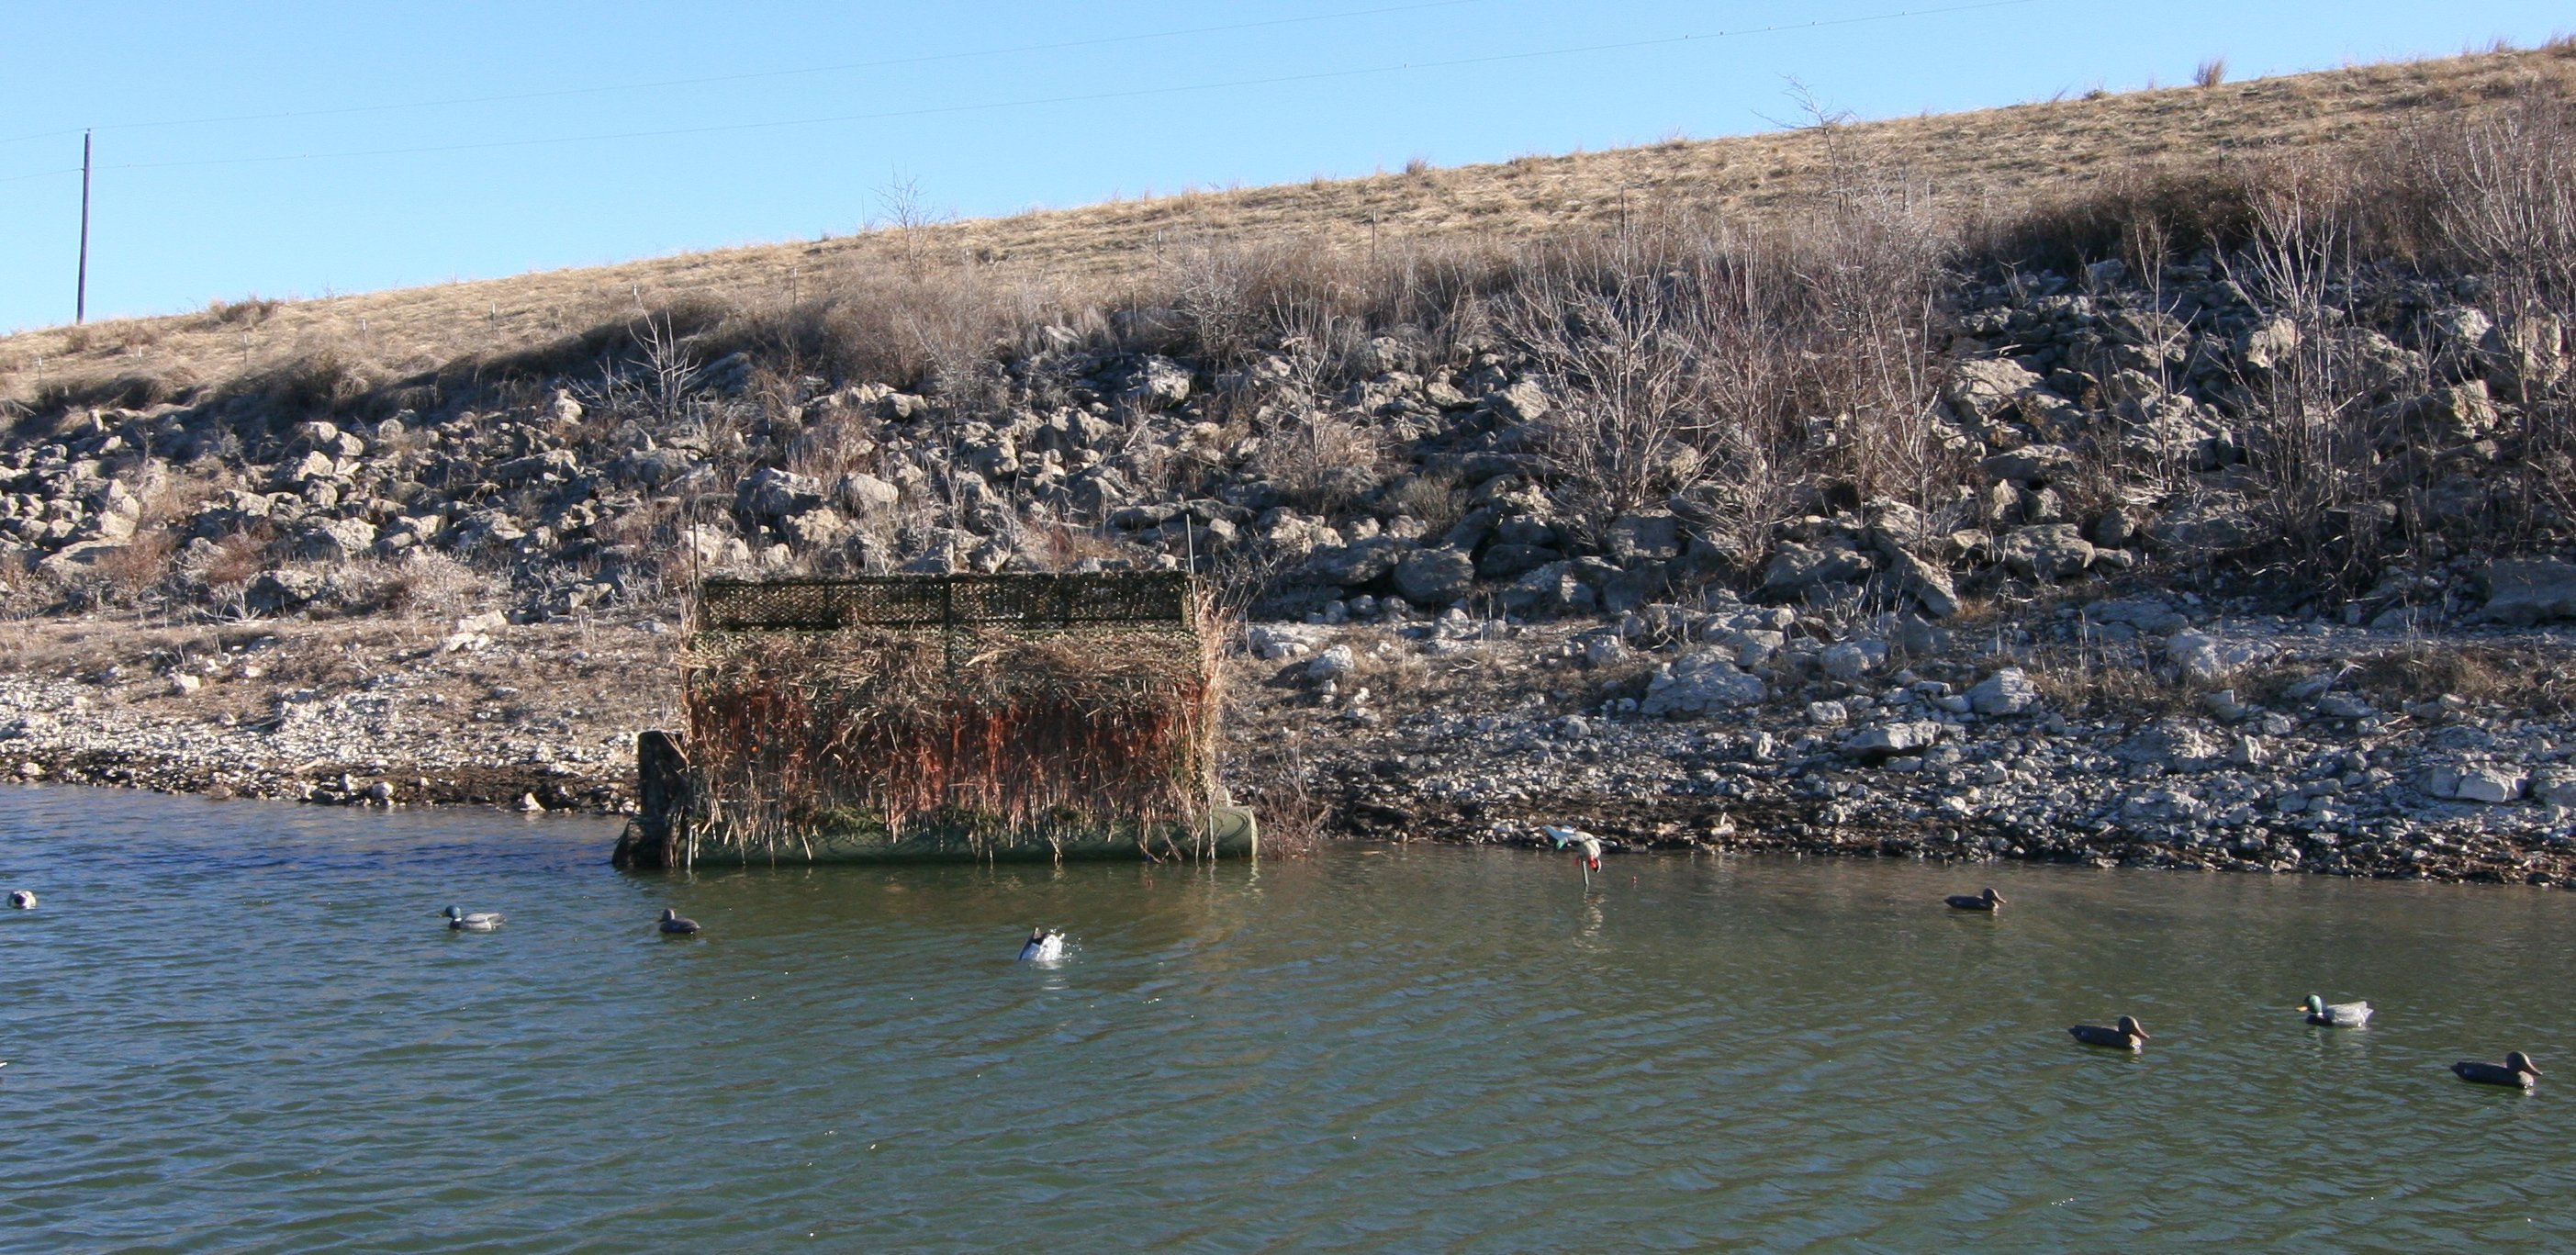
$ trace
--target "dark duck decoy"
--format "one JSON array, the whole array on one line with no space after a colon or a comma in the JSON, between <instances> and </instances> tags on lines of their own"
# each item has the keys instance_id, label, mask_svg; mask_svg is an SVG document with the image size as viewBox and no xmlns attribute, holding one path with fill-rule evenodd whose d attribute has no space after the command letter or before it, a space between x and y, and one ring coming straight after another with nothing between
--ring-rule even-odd
<instances>
[{"instance_id":1,"label":"dark duck decoy","mask_svg":"<svg viewBox=\"0 0 2576 1255\"><path fill-rule=\"evenodd\" d=\"M1945 899L1947 905L1954 909L1972 911L1992 912L2007 901L1992 888L1987 886L1979 895L1952 895Z\"/></svg>"},{"instance_id":2,"label":"dark duck decoy","mask_svg":"<svg viewBox=\"0 0 2576 1255\"><path fill-rule=\"evenodd\" d=\"M2134 1017L2123 1015L2118 1018L2115 1026L2081 1024L2070 1027L2068 1031L2080 1044L2136 1051L2140 1051L2149 1036Z\"/></svg>"},{"instance_id":3,"label":"dark duck decoy","mask_svg":"<svg viewBox=\"0 0 2576 1255\"><path fill-rule=\"evenodd\" d=\"M2507 1054L2502 1064L2480 1061L2464 1060L2451 1064L2451 1070L2462 1080L2474 1083L2529 1089L2533 1088L2540 1074L2527 1055L2518 1050Z\"/></svg>"},{"instance_id":4,"label":"dark duck decoy","mask_svg":"<svg viewBox=\"0 0 2576 1255\"><path fill-rule=\"evenodd\" d=\"M660 932L667 935L687 935L696 934L702 931L702 925L695 920L679 916L675 909L665 907L658 925Z\"/></svg>"},{"instance_id":5,"label":"dark duck decoy","mask_svg":"<svg viewBox=\"0 0 2576 1255\"><path fill-rule=\"evenodd\" d=\"M1063 934L1059 931L1051 932L1041 927L1034 929L1018 955L1020 961L1050 962L1061 958L1063 949Z\"/></svg>"}]
</instances>

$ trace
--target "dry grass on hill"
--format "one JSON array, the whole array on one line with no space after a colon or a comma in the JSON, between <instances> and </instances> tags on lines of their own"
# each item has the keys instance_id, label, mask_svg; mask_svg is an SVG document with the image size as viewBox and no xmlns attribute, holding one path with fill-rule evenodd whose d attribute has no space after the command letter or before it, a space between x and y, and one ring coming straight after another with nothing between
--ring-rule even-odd
<instances>
[{"instance_id":1,"label":"dry grass on hill","mask_svg":"<svg viewBox=\"0 0 2576 1255\"><path fill-rule=\"evenodd\" d=\"M2533 52L2506 52L1883 121L1435 170L1167 197L885 231L850 238L687 254L611 266L306 301L221 301L197 313L45 329L0 339L0 401L30 402L71 383L93 402L139 406L331 355L367 363L378 379L527 350L697 296L735 306L788 304L855 283L971 266L987 289L1018 290L1029 303L1109 302L1169 278L1174 261L1221 241L1353 251L1456 244L1508 245L1575 228L1613 223L1645 206L1772 221L1831 198L1837 171L1865 169L1899 176L1961 219L2003 219L2116 180L2207 167L2224 156L2341 145L2454 111L2576 86L2576 46L2564 42Z\"/></svg>"}]
</instances>

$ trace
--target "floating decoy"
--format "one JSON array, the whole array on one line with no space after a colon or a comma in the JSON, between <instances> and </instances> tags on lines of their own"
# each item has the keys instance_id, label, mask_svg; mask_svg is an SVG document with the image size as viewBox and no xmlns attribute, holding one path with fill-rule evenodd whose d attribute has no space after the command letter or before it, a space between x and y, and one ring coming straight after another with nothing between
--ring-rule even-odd
<instances>
[{"instance_id":1,"label":"floating decoy","mask_svg":"<svg viewBox=\"0 0 2576 1255\"><path fill-rule=\"evenodd\" d=\"M2507 1053L2503 1064L2465 1060L2451 1064L2451 1070L2464 1081L2525 1089L2533 1088L2540 1074L2527 1055L2519 1051Z\"/></svg>"},{"instance_id":2,"label":"floating decoy","mask_svg":"<svg viewBox=\"0 0 2576 1255\"><path fill-rule=\"evenodd\" d=\"M679 916L675 909L665 907L659 922L659 931L665 934L678 935L696 934L702 930L702 925L695 920Z\"/></svg>"},{"instance_id":3,"label":"floating decoy","mask_svg":"<svg viewBox=\"0 0 2576 1255\"><path fill-rule=\"evenodd\" d=\"M1951 895L1945 899L1946 904L1953 909L1973 911L1992 912L2007 902L1993 888L1987 887L1979 895Z\"/></svg>"},{"instance_id":4,"label":"floating decoy","mask_svg":"<svg viewBox=\"0 0 2576 1255\"><path fill-rule=\"evenodd\" d=\"M2303 1009L2306 1013L2306 1022L2312 1025L2350 1027L2364 1027L2374 1012L2366 1001L2335 1004L2325 1003L2320 996L2311 994L2306 998Z\"/></svg>"},{"instance_id":5,"label":"floating decoy","mask_svg":"<svg viewBox=\"0 0 2576 1255\"><path fill-rule=\"evenodd\" d=\"M1033 929L1018 956L1020 961L1054 961L1061 958L1063 947L1063 935L1060 930L1051 932L1041 927Z\"/></svg>"},{"instance_id":6,"label":"floating decoy","mask_svg":"<svg viewBox=\"0 0 2576 1255\"><path fill-rule=\"evenodd\" d=\"M2115 1027L2081 1024L2069 1028L2070 1034L2081 1044L2139 1051L2149 1036L2134 1017L2123 1015L2118 1018Z\"/></svg>"},{"instance_id":7,"label":"floating decoy","mask_svg":"<svg viewBox=\"0 0 2576 1255\"><path fill-rule=\"evenodd\" d=\"M8 893L8 905L14 909L29 910L36 909L38 902L37 896L33 891L23 890L13 890Z\"/></svg>"},{"instance_id":8,"label":"floating decoy","mask_svg":"<svg viewBox=\"0 0 2576 1255\"><path fill-rule=\"evenodd\" d=\"M504 923L503 913L486 911L466 912L451 904L442 913L452 930L487 932L495 930Z\"/></svg>"}]
</instances>

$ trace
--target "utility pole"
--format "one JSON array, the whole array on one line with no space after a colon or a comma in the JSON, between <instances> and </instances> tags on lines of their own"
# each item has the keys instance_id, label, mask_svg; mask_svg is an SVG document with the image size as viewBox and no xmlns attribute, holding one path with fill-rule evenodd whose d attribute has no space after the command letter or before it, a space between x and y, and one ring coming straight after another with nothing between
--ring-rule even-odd
<instances>
[{"instance_id":1,"label":"utility pole","mask_svg":"<svg viewBox=\"0 0 2576 1255\"><path fill-rule=\"evenodd\" d=\"M84 145L80 237L76 301L75 326L85 322L86 270L90 216L92 137L91 132L84 130Z\"/></svg>"}]
</instances>

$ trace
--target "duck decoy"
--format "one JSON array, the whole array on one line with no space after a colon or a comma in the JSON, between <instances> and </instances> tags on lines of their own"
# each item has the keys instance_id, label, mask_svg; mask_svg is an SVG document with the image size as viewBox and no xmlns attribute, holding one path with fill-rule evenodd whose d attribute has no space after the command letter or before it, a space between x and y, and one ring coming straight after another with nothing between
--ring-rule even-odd
<instances>
[{"instance_id":1,"label":"duck decoy","mask_svg":"<svg viewBox=\"0 0 2576 1255\"><path fill-rule=\"evenodd\" d=\"M1580 848L1583 858L1583 875L1587 888L1593 873L1601 870L1602 843L1597 836L1576 828L1546 824L1541 830L1553 843L1556 849L1563 849L1570 845Z\"/></svg>"},{"instance_id":2,"label":"duck decoy","mask_svg":"<svg viewBox=\"0 0 2576 1255\"><path fill-rule=\"evenodd\" d=\"M660 933L672 935L686 935L699 933L703 926L695 920L679 916L675 909L666 907L661 916L658 926Z\"/></svg>"},{"instance_id":3,"label":"duck decoy","mask_svg":"<svg viewBox=\"0 0 2576 1255\"><path fill-rule=\"evenodd\" d=\"M2507 1054L2502 1064L2468 1060L2455 1062L2450 1069L2463 1081L2531 1090L2540 1074L2527 1055L2518 1050Z\"/></svg>"},{"instance_id":4,"label":"duck decoy","mask_svg":"<svg viewBox=\"0 0 2576 1255\"><path fill-rule=\"evenodd\" d=\"M2150 1036L2133 1016L2123 1015L2118 1018L2114 1027L2084 1024L2071 1026L2068 1031L2080 1044L2139 1051Z\"/></svg>"},{"instance_id":5,"label":"duck decoy","mask_svg":"<svg viewBox=\"0 0 2576 1255\"><path fill-rule=\"evenodd\" d=\"M23 890L13 890L8 893L8 904L12 909L29 910L35 909L38 904L37 896L33 891Z\"/></svg>"},{"instance_id":6,"label":"duck decoy","mask_svg":"<svg viewBox=\"0 0 2576 1255\"><path fill-rule=\"evenodd\" d=\"M1063 947L1063 934L1059 931L1051 931L1039 927L1034 929L1018 955L1020 961L1031 961L1046 962L1061 959Z\"/></svg>"},{"instance_id":7,"label":"duck decoy","mask_svg":"<svg viewBox=\"0 0 2576 1255\"><path fill-rule=\"evenodd\" d=\"M2307 996L2303 1007L2308 1025L2355 1027L2366 1026L2374 1011L2366 1001L2335 1004L2325 1003L2319 995Z\"/></svg>"},{"instance_id":8,"label":"duck decoy","mask_svg":"<svg viewBox=\"0 0 2576 1255\"><path fill-rule=\"evenodd\" d=\"M486 932L494 931L504 923L505 917L501 912L482 911L466 912L455 906L451 905L442 912L451 930Z\"/></svg>"},{"instance_id":9,"label":"duck decoy","mask_svg":"<svg viewBox=\"0 0 2576 1255\"><path fill-rule=\"evenodd\" d=\"M1992 912L2007 901L1991 887L1987 887L1978 895L1952 895L1945 899L1946 904L1953 909L1972 911Z\"/></svg>"}]
</instances>

